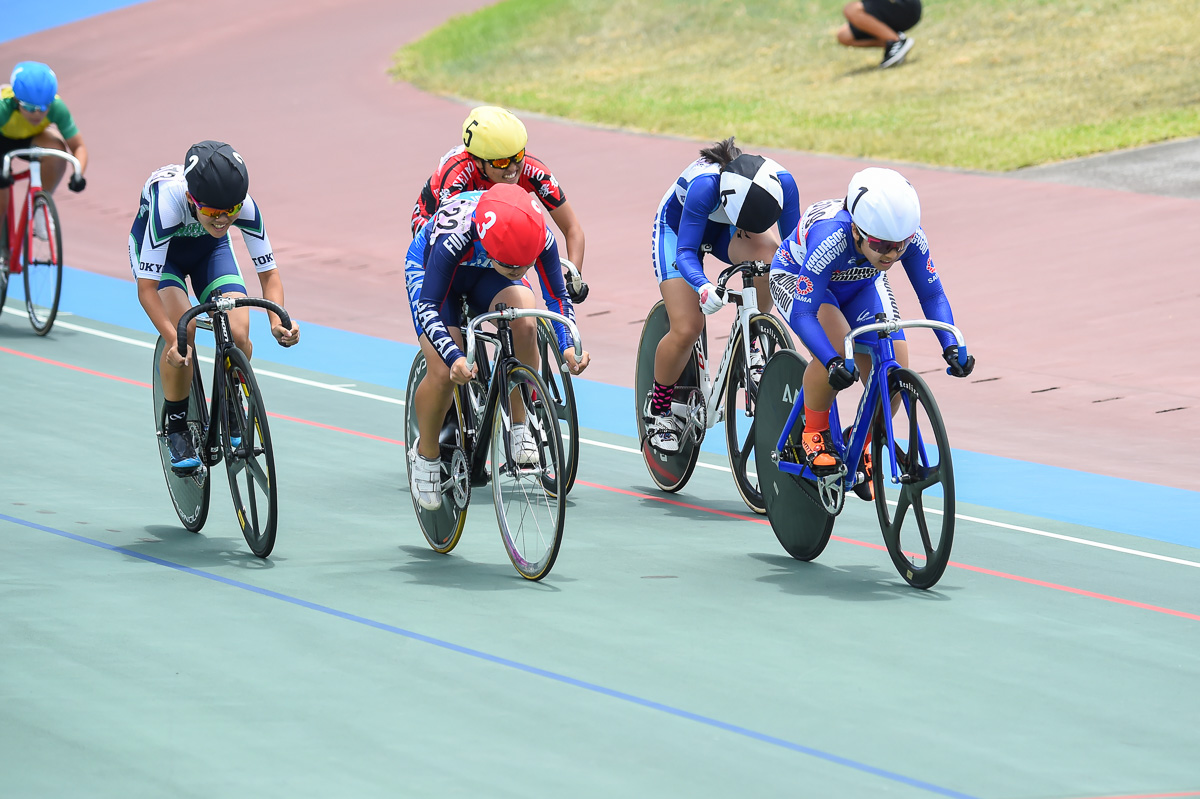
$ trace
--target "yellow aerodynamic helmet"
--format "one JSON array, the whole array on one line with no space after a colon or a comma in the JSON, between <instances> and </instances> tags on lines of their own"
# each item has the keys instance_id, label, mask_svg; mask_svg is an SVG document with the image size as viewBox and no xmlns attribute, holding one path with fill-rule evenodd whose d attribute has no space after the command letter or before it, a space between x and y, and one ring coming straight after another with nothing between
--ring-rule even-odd
<instances>
[{"instance_id":1,"label":"yellow aerodynamic helmet","mask_svg":"<svg viewBox=\"0 0 1200 799\"><path fill-rule=\"evenodd\" d=\"M524 124L515 116L505 109L494 106L480 106L472 110L463 124L463 143L470 154L486 160L500 159L511 157L525 149L528 137Z\"/></svg>"}]
</instances>

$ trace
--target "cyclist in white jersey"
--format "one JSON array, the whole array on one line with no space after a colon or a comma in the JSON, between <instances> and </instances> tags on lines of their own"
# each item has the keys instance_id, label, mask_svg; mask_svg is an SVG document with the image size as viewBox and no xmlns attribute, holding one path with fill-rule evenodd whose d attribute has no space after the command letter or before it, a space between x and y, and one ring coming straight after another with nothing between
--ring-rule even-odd
<instances>
[{"instance_id":1,"label":"cyclist in white jersey","mask_svg":"<svg viewBox=\"0 0 1200 799\"><path fill-rule=\"evenodd\" d=\"M257 273L263 297L283 306L284 292L258 206L247 193L248 177L243 159L229 144L204 140L189 148L184 165L169 165L156 170L146 182L129 240L129 257L141 305L167 345L159 365L165 401L167 438L173 467L183 475L201 465L186 429L193 345L181 354L177 349L176 325L190 306L186 280L190 278L193 295L203 303L218 289L224 296L247 296L245 284L227 236L231 227L240 229ZM253 351L249 336L249 308L237 308L228 314L231 334L236 345L249 357ZM272 333L280 345L290 347L299 341L299 327L293 319L291 329L285 328L276 314L269 312ZM230 431L236 447L240 442L240 431Z\"/></svg>"}]
</instances>

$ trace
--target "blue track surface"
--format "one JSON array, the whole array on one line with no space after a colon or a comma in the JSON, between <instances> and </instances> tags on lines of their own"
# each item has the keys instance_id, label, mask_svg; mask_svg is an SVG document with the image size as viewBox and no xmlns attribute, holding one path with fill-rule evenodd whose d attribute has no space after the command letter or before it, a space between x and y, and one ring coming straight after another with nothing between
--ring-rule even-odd
<instances>
[{"instance_id":1,"label":"blue track surface","mask_svg":"<svg viewBox=\"0 0 1200 799\"><path fill-rule=\"evenodd\" d=\"M124 7L138 4L138 0L41 0L41 2L6 3L3 12L3 31L0 35L0 41L7 41ZM4 77L11 67L6 65L4 69ZM36 59L36 55L31 53L30 58Z\"/></svg>"}]
</instances>

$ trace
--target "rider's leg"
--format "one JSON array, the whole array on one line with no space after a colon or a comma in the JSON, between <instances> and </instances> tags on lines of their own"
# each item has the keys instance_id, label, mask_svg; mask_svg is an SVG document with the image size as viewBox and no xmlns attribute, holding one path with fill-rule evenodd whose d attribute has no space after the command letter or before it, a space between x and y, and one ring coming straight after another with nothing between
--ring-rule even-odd
<instances>
[{"instance_id":1,"label":"rider's leg","mask_svg":"<svg viewBox=\"0 0 1200 799\"><path fill-rule=\"evenodd\" d=\"M67 166L67 162L59 158L46 158L41 161L41 171L43 190L53 193L65 173ZM46 129L32 138L32 146L69 152L66 142L56 130Z\"/></svg>"},{"instance_id":2,"label":"rider's leg","mask_svg":"<svg viewBox=\"0 0 1200 799\"><path fill-rule=\"evenodd\" d=\"M700 306L697 291L683 278L671 278L660 283L659 287L664 300L671 328L659 342L655 357L654 379L656 383L673 386L678 380L704 327L705 318Z\"/></svg>"},{"instance_id":3,"label":"rider's leg","mask_svg":"<svg viewBox=\"0 0 1200 799\"><path fill-rule=\"evenodd\" d=\"M802 441L808 463L815 473L831 473L841 464L830 438L829 412L836 397L836 391L829 385L827 367L814 357L806 368L803 381L804 388L805 422ZM817 316L823 330L831 342L838 344L843 341L850 328L841 310L829 303L823 303L819 307Z\"/></svg>"},{"instance_id":4,"label":"rider's leg","mask_svg":"<svg viewBox=\"0 0 1200 799\"><path fill-rule=\"evenodd\" d=\"M450 378L450 370L424 334L418 340L427 363L426 374L417 388L413 402L419 430L418 454L428 460L440 460L439 436L447 412L453 401L453 384ZM449 327L449 332L458 344L462 347L462 336L457 327Z\"/></svg>"},{"instance_id":5,"label":"rider's leg","mask_svg":"<svg viewBox=\"0 0 1200 799\"><path fill-rule=\"evenodd\" d=\"M191 385L192 367L173 367L167 361L165 348L160 360L159 371L165 400L169 402L185 401L189 398ZM159 287L158 294L173 330L177 326L178 322L191 306L187 293L176 285ZM189 345L194 352L195 321L188 326Z\"/></svg>"}]
</instances>

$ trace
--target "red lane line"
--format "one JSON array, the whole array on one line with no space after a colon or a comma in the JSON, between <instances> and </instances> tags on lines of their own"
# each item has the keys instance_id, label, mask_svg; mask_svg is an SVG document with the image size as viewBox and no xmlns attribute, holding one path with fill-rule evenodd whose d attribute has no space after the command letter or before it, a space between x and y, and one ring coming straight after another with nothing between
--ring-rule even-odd
<instances>
[{"instance_id":1,"label":"red lane line","mask_svg":"<svg viewBox=\"0 0 1200 799\"><path fill-rule=\"evenodd\" d=\"M100 372L34 355L6 348L0 346L0 352L15 355L43 363L49 364L83 373L141 387L152 388L151 384L125 378Z\"/></svg>"},{"instance_id":2,"label":"red lane line","mask_svg":"<svg viewBox=\"0 0 1200 799\"><path fill-rule=\"evenodd\" d=\"M101 372L6 348L0 346L0 352L15 355L39 362L56 366L83 373L144 388L152 388L151 384ZM388 443L404 446L405 442L376 435L275 413L268 411L268 416L306 425Z\"/></svg>"},{"instance_id":3,"label":"red lane line","mask_svg":"<svg viewBox=\"0 0 1200 799\"><path fill-rule=\"evenodd\" d=\"M1200 621L1200 615L1035 579L951 561L948 566L960 569L1045 588L1196 621ZM753 523L769 525L769 520L705 507L644 493L581 480L576 480L578 484L631 497L650 500L674 506ZM150 389L150 384L140 382L1 347L0 351L99 377ZM267 413L272 417L377 441L403 446L405 442L367 433L274 413ZM882 545L831 535L832 540L876 550L886 550ZM1200 796L1200 791L1191 793L1148 795L1142 797L1109 797L1105 799L1152 799L1156 797L1177 797Z\"/></svg>"}]
</instances>

